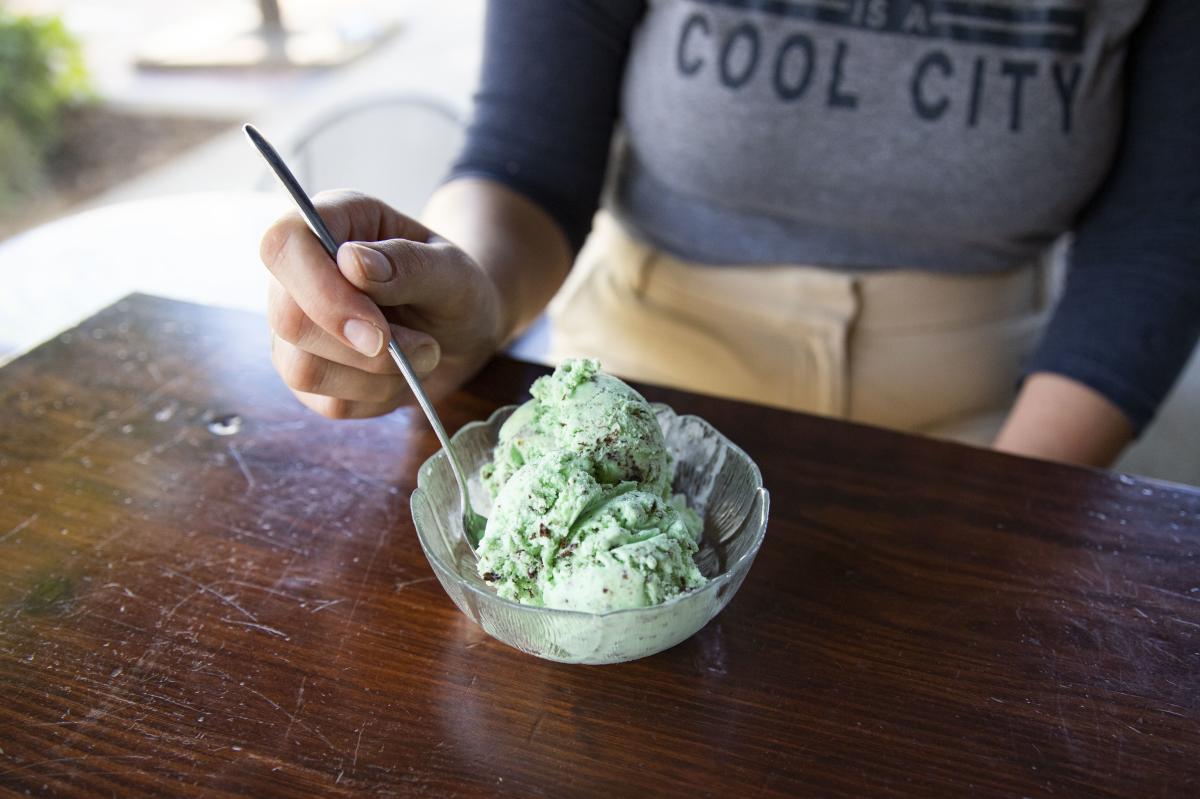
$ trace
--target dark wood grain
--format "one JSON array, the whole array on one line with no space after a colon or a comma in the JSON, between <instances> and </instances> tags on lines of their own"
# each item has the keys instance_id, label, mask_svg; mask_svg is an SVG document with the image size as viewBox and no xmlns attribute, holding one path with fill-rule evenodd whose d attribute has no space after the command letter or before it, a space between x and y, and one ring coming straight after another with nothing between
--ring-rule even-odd
<instances>
[{"instance_id":1,"label":"dark wood grain","mask_svg":"<svg viewBox=\"0 0 1200 799\"><path fill-rule=\"evenodd\" d=\"M407 505L417 466L437 448L433 435L412 411L362 423L322 421L296 404L268 367L263 320L241 314L134 296L0 370L0 788L34 795L201 796L636 796L1196 796L1200 790L1200 492L1189 488L1031 461L790 413L656 389L646 394L711 420L759 461L774 501L767 541L741 592L722 615L692 639L652 659L608 667L572 667L540 661L493 641L460 614L443 594L416 545ZM441 405L451 429L521 397L541 368L498 359L474 383ZM238 432L217 436L210 421L239 414Z\"/></svg>"}]
</instances>

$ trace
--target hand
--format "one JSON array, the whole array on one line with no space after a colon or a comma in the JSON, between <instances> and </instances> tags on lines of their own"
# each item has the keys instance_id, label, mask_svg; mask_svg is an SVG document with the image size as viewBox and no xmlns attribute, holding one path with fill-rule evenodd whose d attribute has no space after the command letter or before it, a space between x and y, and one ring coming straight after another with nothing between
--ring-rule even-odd
<instances>
[{"instance_id":1,"label":"hand","mask_svg":"<svg viewBox=\"0 0 1200 799\"><path fill-rule=\"evenodd\" d=\"M275 368L302 404L329 418L361 418L382 415L414 400L404 379L386 351L388 329L409 360L433 400L456 389L486 361L503 341L499 294L491 278L466 253L420 224L373 198L349 192L328 192L317 195L313 201L333 236L344 243L338 250L336 267L300 216L293 212L273 224L262 237L261 258L272 274L268 300L268 319L272 334L271 354Z\"/></svg>"}]
</instances>

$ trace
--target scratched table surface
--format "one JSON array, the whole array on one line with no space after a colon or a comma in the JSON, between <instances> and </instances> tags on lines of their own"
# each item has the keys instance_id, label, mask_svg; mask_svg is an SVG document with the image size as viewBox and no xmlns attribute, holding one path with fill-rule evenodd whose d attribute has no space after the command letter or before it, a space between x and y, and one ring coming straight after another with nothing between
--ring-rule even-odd
<instances>
[{"instance_id":1,"label":"scratched table surface","mask_svg":"<svg viewBox=\"0 0 1200 799\"><path fill-rule=\"evenodd\" d=\"M757 459L774 500L767 540L745 584L724 613L691 639L662 654L627 664L588 668L540 661L493 640L455 610L420 553L407 506L418 467L438 446L423 420L409 410L370 421L333 422L303 411L270 370L263 319L135 294L0 370L0 791L52 796L782 796L1196 796L1200 790L1200 491L1108 473L1040 463L853 425L661 389L645 389L649 397L707 417ZM500 358L440 407L451 429L522 397L542 368Z\"/></svg>"}]
</instances>

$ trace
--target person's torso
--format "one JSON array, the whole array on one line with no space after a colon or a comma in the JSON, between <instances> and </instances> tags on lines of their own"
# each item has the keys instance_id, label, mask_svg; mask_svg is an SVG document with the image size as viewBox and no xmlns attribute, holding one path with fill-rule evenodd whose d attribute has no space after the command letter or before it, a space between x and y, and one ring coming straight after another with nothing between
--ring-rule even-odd
<instances>
[{"instance_id":1,"label":"person's torso","mask_svg":"<svg viewBox=\"0 0 1200 799\"><path fill-rule=\"evenodd\" d=\"M622 115L627 141L617 181L616 210L642 237L681 256L709 262L797 262L860 267L905 267L957 271L1004 269L1032 258L1071 225L1110 167L1120 128L1125 44L1149 0L654 0L634 38L623 87Z\"/></svg>"}]
</instances>

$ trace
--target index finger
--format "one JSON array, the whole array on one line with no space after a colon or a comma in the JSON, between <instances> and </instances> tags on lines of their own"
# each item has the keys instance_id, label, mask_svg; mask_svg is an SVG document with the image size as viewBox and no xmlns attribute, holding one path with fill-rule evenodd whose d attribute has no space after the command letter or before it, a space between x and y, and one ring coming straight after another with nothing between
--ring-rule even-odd
<instances>
[{"instance_id":1,"label":"index finger","mask_svg":"<svg viewBox=\"0 0 1200 799\"><path fill-rule=\"evenodd\" d=\"M347 190L322 191L312 197L312 202L338 245L348 241L379 241L393 239L407 239L413 241L428 242L434 234L421 222L396 211L380 200L358 192Z\"/></svg>"},{"instance_id":2,"label":"index finger","mask_svg":"<svg viewBox=\"0 0 1200 799\"><path fill-rule=\"evenodd\" d=\"M387 323L382 313L372 300L347 281L298 213L292 211L272 225L263 236L260 253L263 262L309 318L332 336L368 357L375 357L384 347Z\"/></svg>"}]
</instances>

